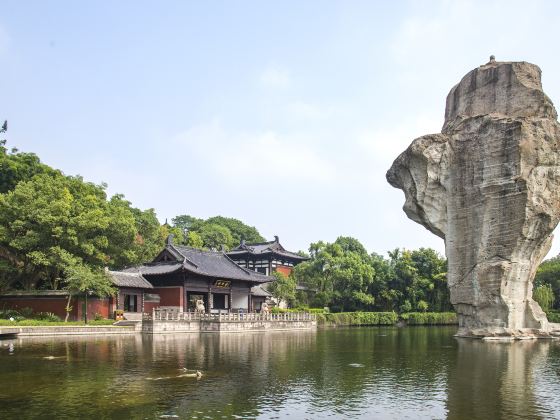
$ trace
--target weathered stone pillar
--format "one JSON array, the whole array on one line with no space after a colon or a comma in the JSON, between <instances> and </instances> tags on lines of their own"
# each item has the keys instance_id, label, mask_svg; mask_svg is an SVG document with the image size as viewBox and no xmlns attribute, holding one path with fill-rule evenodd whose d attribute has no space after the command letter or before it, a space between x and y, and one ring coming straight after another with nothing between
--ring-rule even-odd
<instances>
[{"instance_id":1,"label":"weathered stone pillar","mask_svg":"<svg viewBox=\"0 0 560 420\"><path fill-rule=\"evenodd\" d=\"M532 298L532 282L538 266L550 248L552 232L560 220L560 127L553 104L541 88L541 70L535 65L524 62L498 62L492 61L468 73L450 92L447 98L444 125L441 134L426 135L417 139L396 159L386 176L390 184L404 191L406 200L403 208L407 216L445 240L448 263L448 281L452 302L458 314L460 326L458 335L473 336L546 336L550 330L546 315Z\"/></svg>"}]
</instances>

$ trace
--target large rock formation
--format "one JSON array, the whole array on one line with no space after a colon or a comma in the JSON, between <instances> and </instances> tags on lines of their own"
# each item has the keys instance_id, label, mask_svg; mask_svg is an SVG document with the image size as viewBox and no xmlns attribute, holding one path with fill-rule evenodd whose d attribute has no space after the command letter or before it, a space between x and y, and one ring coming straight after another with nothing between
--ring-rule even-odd
<instances>
[{"instance_id":1,"label":"large rock formation","mask_svg":"<svg viewBox=\"0 0 560 420\"><path fill-rule=\"evenodd\" d=\"M386 176L390 184L404 191L406 199L404 210L409 217L444 239L448 261L448 281L452 302L459 316L459 335L488 337L493 336L526 337L549 335L550 328L545 314L532 298L532 281L538 266L550 248L553 231L560 219L560 127L553 104L542 90L540 69L535 65L524 62L496 62L492 56L490 62L468 73L450 92L447 98L444 124L441 134L426 135L417 139L396 159Z\"/></svg>"}]
</instances>

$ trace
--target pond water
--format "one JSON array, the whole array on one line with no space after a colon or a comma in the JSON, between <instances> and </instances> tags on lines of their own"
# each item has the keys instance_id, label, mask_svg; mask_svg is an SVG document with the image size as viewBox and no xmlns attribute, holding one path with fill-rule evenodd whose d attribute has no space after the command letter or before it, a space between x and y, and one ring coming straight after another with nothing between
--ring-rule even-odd
<instances>
[{"instance_id":1,"label":"pond water","mask_svg":"<svg viewBox=\"0 0 560 420\"><path fill-rule=\"evenodd\" d=\"M302 419L344 418L436 418L468 419L477 418L560 418L560 343L555 341L529 341L510 343L496 343L454 338L455 327L378 328L373 327L284 332L154 336L21 338L0 341L0 419L40 418L108 418L131 419L184 418L204 419L235 418L279 418ZM197 369L204 373L199 381L187 374Z\"/></svg>"}]
</instances>

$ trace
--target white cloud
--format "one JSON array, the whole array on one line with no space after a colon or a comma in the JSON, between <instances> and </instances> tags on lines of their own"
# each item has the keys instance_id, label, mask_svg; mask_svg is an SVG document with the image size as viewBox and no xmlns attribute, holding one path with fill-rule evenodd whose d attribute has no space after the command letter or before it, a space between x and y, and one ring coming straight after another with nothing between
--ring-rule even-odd
<instances>
[{"instance_id":1,"label":"white cloud","mask_svg":"<svg viewBox=\"0 0 560 420\"><path fill-rule=\"evenodd\" d=\"M279 68L275 66L269 66L262 72L259 78L260 84L268 88L283 89L287 88L291 86L291 80L290 73L285 69Z\"/></svg>"},{"instance_id":2,"label":"white cloud","mask_svg":"<svg viewBox=\"0 0 560 420\"><path fill-rule=\"evenodd\" d=\"M331 164L320 156L318 152L309 143L305 144L298 135L286 135L271 131L252 132L228 131L217 119L209 123L196 126L175 137L173 143L178 156L189 155L189 159L196 159L196 164L210 170L224 182L230 181L238 182L240 177L246 176L250 177L252 185L270 183L271 180L324 182L330 180L334 175L335 171ZM231 178L232 171L236 173L236 179Z\"/></svg>"}]
</instances>

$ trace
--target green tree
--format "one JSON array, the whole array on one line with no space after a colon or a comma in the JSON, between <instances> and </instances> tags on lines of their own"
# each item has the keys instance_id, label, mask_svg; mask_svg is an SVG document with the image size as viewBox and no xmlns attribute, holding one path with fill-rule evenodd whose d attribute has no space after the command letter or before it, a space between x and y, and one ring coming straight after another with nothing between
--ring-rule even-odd
<instances>
[{"instance_id":1,"label":"green tree","mask_svg":"<svg viewBox=\"0 0 560 420\"><path fill-rule=\"evenodd\" d=\"M14 189L17 184L21 181L30 180L34 175L46 173L52 175L59 172L42 163L37 155L30 153L25 153L19 152L14 148L10 153L5 146L5 139L0 142L0 193L5 193Z\"/></svg>"},{"instance_id":2,"label":"green tree","mask_svg":"<svg viewBox=\"0 0 560 420\"><path fill-rule=\"evenodd\" d=\"M219 225L213 224L204 224L199 233L204 245L204 247L219 250L223 245L226 249L230 249L233 239L229 230L225 227Z\"/></svg>"},{"instance_id":3,"label":"green tree","mask_svg":"<svg viewBox=\"0 0 560 420\"><path fill-rule=\"evenodd\" d=\"M369 289L374 280L375 271L371 263L371 259L361 244L353 238L339 237L334 243L330 244L321 241L310 245L310 260L296 266L294 272L297 282L305 285L315 293L312 301L315 306L323 306L332 305L335 309L346 310L371 309L375 301L373 296L369 293Z\"/></svg>"},{"instance_id":4,"label":"green tree","mask_svg":"<svg viewBox=\"0 0 560 420\"><path fill-rule=\"evenodd\" d=\"M429 306L427 302L423 300L419 300L417 304L417 310L421 312L427 312Z\"/></svg>"},{"instance_id":5,"label":"green tree","mask_svg":"<svg viewBox=\"0 0 560 420\"><path fill-rule=\"evenodd\" d=\"M264 242L265 240L260 234L256 228L252 226L249 226L237 219L220 216L214 216L205 221L206 224L215 224L227 228L230 232L233 240L231 244L227 244L231 247L238 246L242 239L249 243L253 243Z\"/></svg>"},{"instance_id":6,"label":"green tree","mask_svg":"<svg viewBox=\"0 0 560 420\"><path fill-rule=\"evenodd\" d=\"M172 219L172 226L179 228L184 231L198 231L202 226L204 224L204 220L188 215L178 215Z\"/></svg>"},{"instance_id":7,"label":"green tree","mask_svg":"<svg viewBox=\"0 0 560 420\"><path fill-rule=\"evenodd\" d=\"M560 258L558 256L545 261L538 267L534 282L534 286L535 288L539 286L547 284L551 286L553 292L556 298L553 307L556 308L560 307L558 300L559 295L560 297Z\"/></svg>"},{"instance_id":8,"label":"green tree","mask_svg":"<svg viewBox=\"0 0 560 420\"><path fill-rule=\"evenodd\" d=\"M198 247L199 242L198 237L202 238L203 243L200 247L215 248L224 245L227 249L231 249L238 245L242 239L248 242L263 242L264 238L260 234L255 227L249 226L237 219L220 216L215 216L204 220L188 215L179 215L172 219L173 226L180 229L184 232L189 232L185 236L184 244L189 246ZM189 238L188 234L193 232L199 235ZM217 239L218 233L218 229L221 233L221 239ZM224 240L228 242L219 242ZM215 228L220 227L220 229Z\"/></svg>"},{"instance_id":9,"label":"green tree","mask_svg":"<svg viewBox=\"0 0 560 420\"><path fill-rule=\"evenodd\" d=\"M78 294L90 293L100 297L104 297L114 295L116 291L111 281L104 271L99 269L92 269L74 260L67 263L64 269L65 278L64 281L64 289L68 291L68 298L66 308L66 313L65 322L68 321L69 315L72 310L71 302L73 297Z\"/></svg>"},{"instance_id":10,"label":"green tree","mask_svg":"<svg viewBox=\"0 0 560 420\"><path fill-rule=\"evenodd\" d=\"M550 284L541 284L543 285L536 286L533 291L533 298L540 306L545 312L551 310L555 300L555 295L553 290Z\"/></svg>"},{"instance_id":11,"label":"green tree","mask_svg":"<svg viewBox=\"0 0 560 420\"><path fill-rule=\"evenodd\" d=\"M296 299L296 281L293 276L287 276L282 273L278 272L274 272L273 275L276 280L268 284L268 290L276 299L281 300L287 302L288 306L294 306Z\"/></svg>"},{"instance_id":12,"label":"green tree","mask_svg":"<svg viewBox=\"0 0 560 420\"><path fill-rule=\"evenodd\" d=\"M57 289L69 264L83 264L90 268L109 266L116 268L136 263L153 251L144 252L145 247L138 240L137 222L128 202L118 195L107 201L104 187L85 182L79 177L67 177L57 173L35 175L31 180L20 181L13 190L0 195L0 258L19 271L23 288L30 289L36 287Z\"/></svg>"},{"instance_id":13,"label":"green tree","mask_svg":"<svg viewBox=\"0 0 560 420\"><path fill-rule=\"evenodd\" d=\"M196 248L203 248L204 246L204 242L202 238L198 232L194 231L188 231L187 234L186 241L186 245Z\"/></svg>"}]
</instances>

